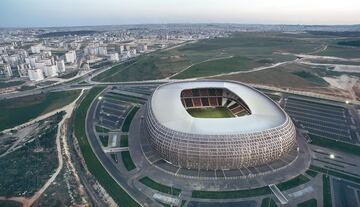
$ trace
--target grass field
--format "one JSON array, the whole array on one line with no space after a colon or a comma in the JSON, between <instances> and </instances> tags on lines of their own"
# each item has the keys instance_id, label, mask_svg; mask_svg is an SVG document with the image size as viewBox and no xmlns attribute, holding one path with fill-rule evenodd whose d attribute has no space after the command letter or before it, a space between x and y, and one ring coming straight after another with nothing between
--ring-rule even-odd
<instances>
[{"instance_id":1,"label":"grass field","mask_svg":"<svg viewBox=\"0 0 360 207\"><path fill-rule=\"evenodd\" d=\"M26 82L24 81L14 81L6 82L0 81L0 89L3 88L11 87L16 86L18 86Z\"/></svg>"},{"instance_id":2,"label":"grass field","mask_svg":"<svg viewBox=\"0 0 360 207\"><path fill-rule=\"evenodd\" d=\"M248 57L235 56L237 57L226 58L208 61L197 64L194 65L189 68L183 72L173 77L175 79L183 79L188 78L205 76L214 75L221 73L227 73L237 71L245 71L257 67L264 65L264 63L255 61L254 60Z\"/></svg>"},{"instance_id":3,"label":"grass field","mask_svg":"<svg viewBox=\"0 0 360 207\"><path fill-rule=\"evenodd\" d=\"M109 132L110 130L101 126L97 125L95 127L96 132L105 133Z\"/></svg>"},{"instance_id":4,"label":"grass field","mask_svg":"<svg viewBox=\"0 0 360 207\"><path fill-rule=\"evenodd\" d=\"M77 98L80 93L80 90L72 90L74 91L52 92L54 93L42 94L34 95L11 99L7 100L0 100L0 131L9 128L11 128L24 123L40 115L62 107L69 104Z\"/></svg>"},{"instance_id":5,"label":"grass field","mask_svg":"<svg viewBox=\"0 0 360 207\"><path fill-rule=\"evenodd\" d=\"M300 175L288 181L278 184L277 185L278 188L282 191L284 191L298 186L308 182L309 180L310 182L310 179L303 175Z\"/></svg>"},{"instance_id":6,"label":"grass field","mask_svg":"<svg viewBox=\"0 0 360 207\"><path fill-rule=\"evenodd\" d=\"M181 191L180 189L164 185L155 181L148 177L144 177L139 180L141 183L147 186L160 192L177 196L180 195Z\"/></svg>"},{"instance_id":7,"label":"grass field","mask_svg":"<svg viewBox=\"0 0 360 207\"><path fill-rule=\"evenodd\" d=\"M123 151L122 153L121 151L121 155L125 168L129 171L130 171L136 168L136 167L133 161L132 160L131 156L129 152L130 151Z\"/></svg>"},{"instance_id":8,"label":"grass field","mask_svg":"<svg viewBox=\"0 0 360 207\"><path fill-rule=\"evenodd\" d=\"M128 135L121 135L120 140L120 147L128 147Z\"/></svg>"},{"instance_id":9,"label":"grass field","mask_svg":"<svg viewBox=\"0 0 360 207\"><path fill-rule=\"evenodd\" d=\"M38 131L28 139L33 141L28 141L20 148L0 158L0 167L1 171L0 176L0 196L24 196L28 197L33 195L49 178L56 168L58 164L56 149L56 140L58 125L65 113L58 113L39 123Z\"/></svg>"},{"instance_id":10,"label":"grass field","mask_svg":"<svg viewBox=\"0 0 360 207\"><path fill-rule=\"evenodd\" d=\"M124 132L128 132L130 127L131 122L136 113L139 109L139 107L138 106L134 106L131 110L127 115L125 120L122 126L122 131Z\"/></svg>"},{"instance_id":11,"label":"grass field","mask_svg":"<svg viewBox=\"0 0 360 207\"><path fill-rule=\"evenodd\" d=\"M226 191L196 191L198 190L192 191L192 197L195 198L215 199L224 199L243 198L266 195L271 194L271 190L268 186L264 186L264 187L257 188L246 190Z\"/></svg>"},{"instance_id":12,"label":"grass field","mask_svg":"<svg viewBox=\"0 0 360 207\"><path fill-rule=\"evenodd\" d=\"M227 72L252 69L251 68L294 59L294 56L279 54L282 52L305 53L318 49L322 39L308 40L296 35L291 36L280 33L260 33L243 32L241 33L235 33L229 37L212 39L205 39L173 49L164 51L160 51L140 56L129 62L116 66L109 70L96 76L93 80L105 82L128 81L158 79L168 77L187 68L189 68L178 75L174 78L187 78L212 75ZM215 58L225 58L216 60Z\"/></svg>"},{"instance_id":13,"label":"grass field","mask_svg":"<svg viewBox=\"0 0 360 207\"><path fill-rule=\"evenodd\" d=\"M89 143L88 142L85 131L85 120L88 109L92 101L92 100L105 88L101 87L90 89L88 94L83 100L80 105L75 112L75 126L74 126L76 138L78 139L80 149L86 163L86 165L89 170L96 178L99 183L104 187L107 192L114 200L119 206L134 207L139 207L140 205L127 194L112 178L103 167L93 152Z\"/></svg>"},{"instance_id":14,"label":"grass field","mask_svg":"<svg viewBox=\"0 0 360 207\"><path fill-rule=\"evenodd\" d=\"M102 146L107 147L108 146L108 142L109 136L101 136L103 135L99 136L99 138L101 142Z\"/></svg>"},{"instance_id":15,"label":"grass field","mask_svg":"<svg viewBox=\"0 0 360 207\"><path fill-rule=\"evenodd\" d=\"M330 180L329 176L325 175L323 175L323 205L327 207L332 207L331 191Z\"/></svg>"},{"instance_id":16,"label":"grass field","mask_svg":"<svg viewBox=\"0 0 360 207\"><path fill-rule=\"evenodd\" d=\"M312 141L311 140L311 144L320 146L335 150L338 150L347 153L355 155L360 156L360 148L359 146L348 143L343 142L330 139L316 135L310 133L308 134Z\"/></svg>"},{"instance_id":17,"label":"grass field","mask_svg":"<svg viewBox=\"0 0 360 207\"><path fill-rule=\"evenodd\" d=\"M326 67L303 65L305 64L298 64L290 63L292 64L287 64L273 68L254 72L248 73L243 73L231 75L227 75L219 77L216 77L216 79L226 79L239 81L247 83L252 83L256 84L269 85L278 87L297 88L302 88L300 89L309 88L322 88L330 85L321 77L329 75L336 75L331 71L326 70Z\"/></svg>"},{"instance_id":18,"label":"grass field","mask_svg":"<svg viewBox=\"0 0 360 207\"><path fill-rule=\"evenodd\" d=\"M317 200L315 199L311 199L309 200L308 200L298 204L297 207L317 207ZM326 206L328 205L323 205Z\"/></svg>"},{"instance_id":19,"label":"grass field","mask_svg":"<svg viewBox=\"0 0 360 207\"><path fill-rule=\"evenodd\" d=\"M277 206L274 200L273 199L268 197L269 198L264 198L261 203L261 207L277 207Z\"/></svg>"},{"instance_id":20,"label":"grass field","mask_svg":"<svg viewBox=\"0 0 360 207\"><path fill-rule=\"evenodd\" d=\"M332 170L312 165L311 164L310 169L311 169L315 171L330 175L344 179L349 180L356 183L360 184L360 177L358 176L354 176L346 174Z\"/></svg>"},{"instance_id":21,"label":"grass field","mask_svg":"<svg viewBox=\"0 0 360 207\"><path fill-rule=\"evenodd\" d=\"M310 170L308 170L307 169L306 174L312 177L316 177L316 176L318 173L314 171Z\"/></svg>"},{"instance_id":22,"label":"grass field","mask_svg":"<svg viewBox=\"0 0 360 207\"><path fill-rule=\"evenodd\" d=\"M22 207L22 204L15 201L0 200L0 206L3 207Z\"/></svg>"},{"instance_id":23,"label":"grass field","mask_svg":"<svg viewBox=\"0 0 360 207\"><path fill-rule=\"evenodd\" d=\"M197 108L187 109L187 112L192 116L198 118L225 118L234 117L234 115L225 107L219 107L215 108Z\"/></svg>"}]
</instances>

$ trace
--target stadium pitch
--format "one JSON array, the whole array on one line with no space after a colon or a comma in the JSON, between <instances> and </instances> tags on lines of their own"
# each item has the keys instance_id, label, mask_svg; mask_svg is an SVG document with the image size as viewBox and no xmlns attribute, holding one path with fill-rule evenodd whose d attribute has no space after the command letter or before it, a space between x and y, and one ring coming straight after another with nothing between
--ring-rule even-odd
<instances>
[{"instance_id":1,"label":"stadium pitch","mask_svg":"<svg viewBox=\"0 0 360 207\"><path fill-rule=\"evenodd\" d=\"M207 108L195 108L187 109L187 112L192 116L196 118L227 118L234 117L234 115L228 108L224 107L209 107Z\"/></svg>"}]
</instances>

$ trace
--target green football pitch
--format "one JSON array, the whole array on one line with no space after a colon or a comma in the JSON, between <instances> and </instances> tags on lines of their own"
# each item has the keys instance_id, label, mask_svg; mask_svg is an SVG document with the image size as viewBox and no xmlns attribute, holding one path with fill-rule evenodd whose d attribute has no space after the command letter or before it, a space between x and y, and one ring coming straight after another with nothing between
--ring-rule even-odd
<instances>
[{"instance_id":1,"label":"green football pitch","mask_svg":"<svg viewBox=\"0 0 360 207\"><path fill-rule=\"evenodd\" d=\"M234 116L230 110L224 107L218 107L216 108L197 108L187 109L187 112L192 116L198 118L225 118L234 117Z\"/></svg>"}]
</instances>

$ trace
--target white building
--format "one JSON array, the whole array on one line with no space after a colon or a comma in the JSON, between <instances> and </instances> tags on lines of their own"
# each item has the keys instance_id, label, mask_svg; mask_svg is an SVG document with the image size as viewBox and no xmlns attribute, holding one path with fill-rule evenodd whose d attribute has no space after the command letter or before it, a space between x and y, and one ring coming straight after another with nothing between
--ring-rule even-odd
<instances>
[{"instance_id":1,"label":"white building","mask_svg":"<svg viewBox=\"0 0 360 207\"><path fill-rule=\"evenodd\" d=\"M66 53L65 54L65 59L67 63L75 63L76 61L76 53L73 49L72 51L70 51Z\"/></svg>"},{"instance_id":2,"label":"white building","mask_svg":"<svg viewBox=\"0 0 360 207\"><path fill-rule=\"evenodd\" d=\"M61 72L65 72L66 70L65 64L64 60L59 60L56 62L57 68L58 66L58 71Z\"/></svg>"},{"instance_id":3,"label":"white building","mask_svg":"<svg viewBox=\"0 0 360 207\"><path fill-rule=\"evenodd\" d=\"M30 47L32 48L30 48L32 53L40 53L43 47L40 43L39 45L34 45Z\"/></svg>"},{"instance_id":4,"label":"white building","mask_svg":"<svg viewBox=\"0 0 360 207\"><path fill-rule=\"evenodd\" d=\"M12 67L8 64L3 64L5 65L0 65L0 74L5 76L7 78L14 76L13 75L11 68Z\"/></svg>"},{"instance_id":5,"label":"white building","mask_svg":"<svg viewBox=\"0 0 360 207\"><path fill-rule=\"evenodd\" d=\"M132 57L137 55L137 50L135 49L131 49L130 52L130 56L132 56Z\"/></svg>"},{"instance_id":6,"label":"white building","mask_svg":"<svg viewBox=\"0 0 360 207\"><path fill-rule=\"evenodd\" d=\"M32 68L30 64L24 63L26 64L21 64L17 65L18 72L20 77L28 77L28 70Z\"/></svg>"},{"instance_id":7,"label":"white building","mask_svg":"<svg viewBox=\"0 0 360 207\"><path fill-rule=\"evenodd\" d=\"M140 52L146 52L148 49L147 44L141 44L139 47Z\"/></svg>"},{"instance_id":8,"label":"white building","mask_svg":"<svg viewBox=\"0 0 360 207\"><path fill-rule=\"evenodd\" d=\"M33 57L29 57L25 58L25 61L26 63L31 65L31 67L35 67L36 62L38 59L38 57L36 56L31 56Z\"/></svg>"},{"instance_id":9,"label":"white building","mask_svg":"<svg viewBox=\"0 0 360 207\"><path fill-rule=\"evenodd\" d=\"M107 49L104 45L103 47L99 47L98 50L98 55L101 56L106 56L107 54Z\"/></svg>"},{"instance_id":10,"label":"white building","mask_svg":"<svg viewBox=\"0 0 360 207\"><path fill-rule=\"evenodd\" d=\"M119 53L110 53L110 61L118 62L120 59L119 57Z\"/></svg>"},{"instance_id":11,"label":"white building","mask_svg":"<svg viewBox=\"0 0 360 207\"><path fill-rule=\"evenodd\" d=\"M44 79L43 72L41 69L32 69L28 70L28 76L31 81L39 81Z\"/></svg>"},{"instance_id":12,"label":"white building","mask_svg":"<svg viewBox=\"0 0 360 207\"><path fill-rule=\"evenodd\" d=\"M124 46L122 45L118 45L116 49L121 55L124 51Z\"/></svg>"},{"instance_id":13,"label":"white building","mask_svg":"<svg viewBox=\"0 0 360 207\"><path fill-rule=\"evenodd\" d=\"M58 69L56 65L52 65L50 66L45 66L43 70L44 73L46 77L54 77L58 76Z\"/></svg>"}]
</instances>

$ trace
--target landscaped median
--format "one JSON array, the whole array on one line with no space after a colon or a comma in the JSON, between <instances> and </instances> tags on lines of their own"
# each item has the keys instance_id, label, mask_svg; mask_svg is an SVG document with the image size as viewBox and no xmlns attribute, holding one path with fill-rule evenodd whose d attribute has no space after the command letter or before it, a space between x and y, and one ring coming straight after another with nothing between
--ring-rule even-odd
<instances>
[{"instance_id":1,"label":"landscaped median","mask_svg":"<svg viewBox=\"0 0 360 207\"><path fill-rule=\"evenodd\" d=\"M227 191L197 191L199 190L192 191L192 197L195 198L215 199L226 199L243 198L260 196L267 195L271 194L271 189L267 186L266 186L258 188L241 190Z\"/></svg>"},{"instance_id":2,"label":"landscaped median","mask_svg":"<svg viewBox=\"0 0 360 207\"><path fill-rule=\"evenodd\" d=\"M164 185L155 181L148 177L144 177L139 180L139 181L143 184L151 188L160 192L161 192L172 195L179 196L181 192L181 190L177 188L172 187Z\"/></svg>"},{"instance_id":3,"label":"landscaped median","mask_svg":"<svg viewBox=\"0 0 360 207\"><path fill-rule=\"evenodd\" d=\"M96 178L101 185L105 188L107 192L114 200L119 206L124 206L129 207L136 206L140 206L137 202L130 197L116 182L108 173L97 158L92 149L90 145L86 136L85 126L85 122L87 111L91 104L93 100L104 88L102 87L96 87L91 89L87 95L82 101L75 113L75 135L77 138L83 156L88 169Z\"/></svg>"},{"instance_id":4,"label":"landscaped median","mask_svg":"<svg viewBox=\"0 0 360 207\"><path fill-rule=\"evenodd\" d=\"M122 131L124 132L128 132L130 127L131 122L134 117L136 113L139 109L139 107L138 106L134 106L131 110L126 117L126 118L122 126Z\"/></svg>"},{"instance_id":5,"label":"landscaped median","mask_svg":"<svg viewBox=\"0 0 360 207\"><path fill-rule=\"evenodd\" d=\"M330 139L313 134L310 133L308 134L311 139L312 140L310 144L316 145L327 148L340 151L351 154L355 155L360 156L360 146L348 143L341 141Z\"/></svg>"},{"instance_id":6,"label":"landscaped median","mask_svg":"<svg viewBox=\"0 0 360 207\"><path fill-rule=\"evenodd\" d=\"M196 191L196 190L192 192L192 197L195 198L216 199L230 199L239 198L254 197L266 195L271 194L271 189L267 186L263 186L265 187L261 187L252 189L237 190L231 191ZM276 184L278 188L282 191L284 191L301 185L306 183L311 180L309 179L302 174L290 180L277 184Z\"/></svg>"}]
</instances>

